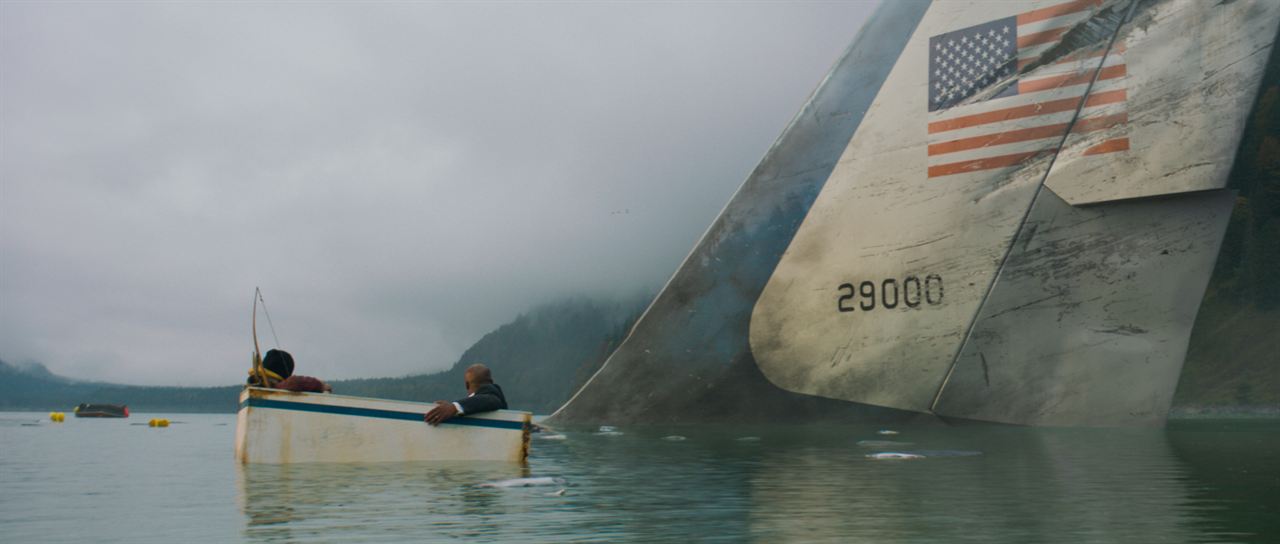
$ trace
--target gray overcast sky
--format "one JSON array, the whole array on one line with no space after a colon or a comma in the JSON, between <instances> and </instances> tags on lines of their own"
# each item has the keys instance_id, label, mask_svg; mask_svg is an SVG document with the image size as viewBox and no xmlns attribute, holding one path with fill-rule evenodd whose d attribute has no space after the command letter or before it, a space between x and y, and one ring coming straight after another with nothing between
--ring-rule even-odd
<instances>
[{"instance_id":1,"label":"gray overcast sky","mask_svg":"<svg viewBox=\"0 0 1280 544\"><path fill-rule=\"evenodd\" d=\"M444 369L480 336L539 302L569 294L628 295L663 284L874 10L873 3L489 3L273 4L53 2L0 2L0 358L13 362L36 360L65 376L127 383L201 385L239 383L249 365L252 292L261 285L283 346L294 353L304 374L335 378L399 375ZM258 336L271 344L264 322Z\"/></svg>"}]
</instances>

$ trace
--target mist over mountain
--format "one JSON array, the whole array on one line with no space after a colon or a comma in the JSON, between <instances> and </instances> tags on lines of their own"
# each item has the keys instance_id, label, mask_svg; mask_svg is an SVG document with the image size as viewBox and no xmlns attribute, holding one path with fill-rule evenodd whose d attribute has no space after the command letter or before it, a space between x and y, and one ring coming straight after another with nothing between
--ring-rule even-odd
<instances>
[{"instance_id":1,"label":"mist over mountain","mask_svg":"<svg viewBox=\"0 0 1280 544\"><path fill-rule=\"evenodd\" d=\"M640 296L623 301L602 301L586 298L572 298L537 307L484 336L466 351L451 368L441 373L394 378L379 378L341 381L334 384L335 392L352 395L428 402L442 399L453 400L465 395L463 375L466 367L481 362L491 368L495 381L502 387L510 407L542 414L553 411L566 401L598 368L623 339L648 302L650 296Z\"/></svg>"},{"instance_id":2,"label":"mist over mountain","mask_svg":"<svg viewBox=\"0 0 1280 544\"><path fill-rule=\"evenodd\" d=\"M1280 407L1280 294L1280 282L1275 282L1275 271L1280 269L1280 48L1274 49L1259 96L1243 136L1228 186L1238 192L1237 203L1191 336L1186 360L1174 403L1175 412L1187 412ZM466 366L479 362L489 365L513 408L548 414L568 399L604 362L648 304L652 293L614 300L575 296L535 307L477 340L447 371L396 377L331 381L337 394L419 401L454 399L464 394L462 374ZM0 362L0 410L64 410L83 402L128 404L133 411L234 412L241 383L218 387L153 387L82 381L52 373L38 361ZM297 373L311 375L306 360L298 360Z\"/></svg>"},{"instance_id":3,"label":"mist over mountain","mask_svg":"<svg viewBox=\"0 0 1280 544\"><path fill-rule=\"evenodd\" d=\"M547 414L562 405L601 365L622 340L648 303L649 296L636 296L628 299L608 301L583 297L570 298L535 307L480 338L446 371L431 374L335 381L331 383L338 394L428 402L461 397L464 393L462 374L466 367L477 362L489 365L513 408ZM1251 409L1280 406L1280 371L1273 356L1279 348L1274 330L1280 319L1280 312L1254 304L1237 302L1212 289L1198 321L1174 405L1181 412ZM0 410L67 410L82 402L126 404L135 412L235 412L241 384L213 387L156 387L80 381L50 373L43 365L31 361L18 364L0 361ZM297 373L308 374L306 360L299 360Z\"/></svg>"},{"instance_id":4,"label":"mist over mountain","mask_svg":"<svg viewBox=\"0 0 1280 544\"><path fill-rule=\"evenodd\" d=\"M513 408L547 414L562 404L600 365L622 339L651 297L646 294L614 301L575 296L533 308L479 339L451 368L443 372L396 377L333 381L334 393L352 395L428 402L443 399L452 400L465 395L462 374L467 366L480 362L489 366ZM55 375L38 363L11 364L0 359L0 410L67 410L82 402L127 404L132 411L235 412L241 384L218 387L155 387L79 381ZM309 375L306 360L298 360L296 373Z\"/></svg>"}]
</instances>

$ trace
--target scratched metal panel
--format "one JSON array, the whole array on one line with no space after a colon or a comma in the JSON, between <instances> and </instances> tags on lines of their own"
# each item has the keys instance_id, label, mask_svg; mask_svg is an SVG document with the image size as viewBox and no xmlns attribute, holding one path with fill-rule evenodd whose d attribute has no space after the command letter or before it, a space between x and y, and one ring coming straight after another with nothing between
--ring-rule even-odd
<instances>
[{"instance_id":1,"label":"scratched metal panel","mask_svg":"<svg viewBox=\"0 0 1280 544\"><path fill-rule=\"evenodd\" d=\"M1090 39L1075 47L1084 59L1102 57L1119 23L1117 2L948 2L934 4L908 44L901 59L786 252L755 307L751 323L751 346L762 371L774 384L791 391L913 411L928 411L1002 260L1050 166L1050 162L1099 67L1099 62L1038 62L1077 27L1088 27ZM970 91L947 93L952 51L964 57L991 53L1013 54L997 77L961 80ZM982 72L983 62L961 61L963 73Z\"/></svg>"},{"instance_id":2,"label":"scratched metal panel","mask_svg":"<svg viewBox=\"0 0 1280 544\"><path fill-rule=\"evenodd\" d=\"M934 410L937 414L948 417L1031 425L1163 425L1182 367L1190 331L1215 262L1234 200L1232 191L1214 191L1075 208L1048 191L1042 192L982 311Z\"/></svg>"},{"instance_id":3,"label":"scratched metal panel","mask_svg":"<svg viewBox=\"0 0 1280 544\"><path fill-rule=\"evenodd\" d=\"M1055 162L1045 186L1070 203L1078 205L1224 187L1280 21L1280 2L1269 0L1214 2L1198 0L1164 0L1139 3L1131 22L1124 24L1107 64L1125 72L1119 80L1121 97L1088 109L1077 124ZM1094 96L1114 91L1112 87L1095 89Z\"/></svg>"},{"instance_id":4,"label":"scratched metal panel","mask_svg":"<svg viewBox=\"0 0 1280 544\"><path fill-rule=\"evenodd\" d=\"M1213 183L1170 189L1201 166L1160 168L1132 163L1133 150L1154 140L1146 125L1175 120L1188 105L1158 109L1160 70L1130 77L1168 59L1155 47L1161 24L1178 25L1180 9L1203 13L1207 6L1170 0L1047 0L1040 2L886 2L601 370L551 420L556 423L611 422L767 421L802 418L900 420L933 410L944 416L1035 424L1141 424L1162 422L1180 368L1189 328L1220 241L1231 199L1206 193L1119 202L1110 200L1220 186ZM1116 191L1095 207L1073 208L1055 194L1061 184L1090 187L1105 169L1070 170L1101 159L1117 171L1115 186L1140 188L1127 197ZM1020 323L991 312L1015 307L1050 286L1063 297L1080 296L1051 317L1019 309ZM1017 284L1019 272L1034 256L1075 270ZM1238 73L1251 84L1204 74L1214 85L1184 87L1184 93L1214 93L1222 86L1255 87L1260 66ZM1267 19L1273 7L1239 0L1235 16ZM974 350L1009 357L1001 370L974 362ZM1230 45L1202 39L1206 58L1220 63ZM1136 244L1133 254L1105 253L1108 244ZM1069 357L1040 349L1067 344L1076 346ZM1094 320L1123 321L1112 329L1093 331ZM1173 243L1184 244L1150 256L1152 244ZM1076 258L1106 271L1076 270ZM1112 297L1116 285L1125 285L1133 296ZM1066 241L1043 248L1049 232ZM983 52L1002 60L1012 51L1013 63L988 61ZM1113 277L1110 271L1127 267L1133 276ZM1253 26L1227 18L1210 24ZM1073 127L1066 155L1056 155ZM1014 29L1013 49L1001 38ZM1142 193L1144 185L1160 185L1157 193ZM1140 336L1155 347L1127 343ZM1090 344L1101 333L1119 337ZM1131 13L1135 24L1117 31ZM1224 134L1234 148L1238 133Z\"/></svg>"},{"instance_id":5,"label":"scratched metal panel","mask_svg":"<svg viewBox=\"0 0 1280 544\"><path fill-rule=\"evenodd\" d=\"M915 415L788 392L768 382L760 373L749 347L747 333L751 310L778 261L867 111L930 3L923 1L884 2L859 32L856 39L713 224L617 350L567 404L551 416L554 423L614 423L686 421L761 421L821 417L825 419L901 418Z\"/></svg>"}]
</instances>

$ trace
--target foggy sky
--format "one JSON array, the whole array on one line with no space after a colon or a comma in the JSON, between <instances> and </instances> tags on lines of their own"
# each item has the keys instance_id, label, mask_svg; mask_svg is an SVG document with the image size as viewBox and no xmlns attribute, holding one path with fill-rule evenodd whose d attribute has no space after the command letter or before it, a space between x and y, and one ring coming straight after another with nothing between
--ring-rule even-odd
<instances>
[{"instance_id":1,"label":"foggy sky","mask_svg":"<svg viewBox=\"0 0 1280 544\"><path fill-rule=\"evenodd\" d=\"M0 5L0 359L41 362L60 375L125 383L203 385L239 383L249 367L252 294L261 285L282 347L296 355L300 373L330 378L390 376L444 369L480 336L536 304L570 294L624 297L661 287L847 46L874 6L868 3L487 3L279 4L5 2ZM259 334L265 349L275 343L260 313Z\"/></svg>"}]
</instances>

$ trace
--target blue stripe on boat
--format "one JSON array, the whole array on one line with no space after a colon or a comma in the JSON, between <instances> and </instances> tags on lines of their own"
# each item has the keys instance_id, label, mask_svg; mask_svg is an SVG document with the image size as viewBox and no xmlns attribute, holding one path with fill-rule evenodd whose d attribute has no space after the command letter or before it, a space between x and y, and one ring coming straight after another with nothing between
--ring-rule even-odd
<instances>
[{"instance_id":1,"label":"blue stripe on boat","mask_svg":"<svg viewBox=\"0 0 1280 544\"><path fill-rule=\"evenodd\" d=\"M277 409L367 417L409 421L424 422L424 414L416 412L407 412L366 408L293 402L269 399L260 399L252 397L240 403L239 410L248 407ZM471 418L463 416L449 419L444 424L473 426L517 430L523 430L523 422Z\"/></svg>"}]
</instances>

